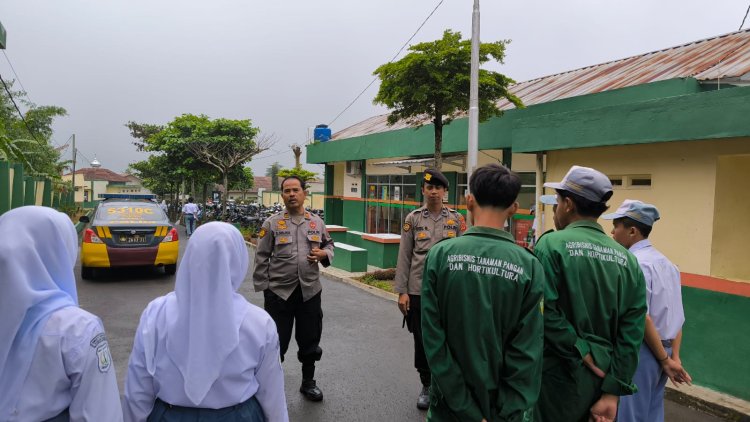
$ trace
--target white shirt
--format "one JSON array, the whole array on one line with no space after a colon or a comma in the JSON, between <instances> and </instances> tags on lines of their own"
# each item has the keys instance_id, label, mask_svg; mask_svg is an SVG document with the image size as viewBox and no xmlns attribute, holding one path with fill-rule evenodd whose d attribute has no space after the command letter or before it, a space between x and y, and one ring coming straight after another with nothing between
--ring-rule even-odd
<instances>
[{"instance_id":1,"label":"white shirt","mask_svg":"<svg viewBox=\"0 0 750 422\"><path fill-rule=\"evenodd\" d=\"M676 266L654 247L647 238L631 246L629 250L635 255L644 274L646 280L648 313L660 335L662 340L673 340L680 331L685 320L681 294L681 288L680 273Z\"/></svg>"},{"instance_id":2,"label":"white shirt","mask_svg":"<svg viewBox=\"0 0 750 422\"><path fill-rule=\"evenodd\" d=\"M182 213L185 214L191 214L195 216L199 213L199 207L194 203L187 203L183 205L182 209Z\"/></svg>"},{"instance_id":3,"label":"white shirt","mask_svg":"<svg viewBox=\"0 0 750 422\"><path fill-rule=\"evenodd\" d=\"M115 371L102 324L99 318L75 306L69 306L54 312L48 319L37 344L28 376L23 384L21 398L15 413L11 411L10 421L42 421L56 416L68 408L71 421L122 421L123 419Z\"/></svg>"},{"instance_id":4,"label":"white shirt","mask_svg":"<svg viewBox=\"0 0 750 422\"><path fill-rule=\"evenodd\" d=\"M222 367L219 377L213 384L204 399L196 406L187 397L181 372L167 354L166 330L154 325L154 321L166 301L167 295L156 299L150 303L144 312L137 330L126 379L124 412L126 421L145 421L151 412L157 397L170 404L180 406L217 409L239 404L255 396L263 409L267 421L288 422L288 416L284 388L283 371L280 362L278 334L274 322L266 312L252 304L241 325L238 347L227 357L226 362L252 362L245 367L239 368L227 363ZM144 344L143 328L153 326L153 340L156 352L154 375L148 372Z\"/></svg>"}]
</instances>

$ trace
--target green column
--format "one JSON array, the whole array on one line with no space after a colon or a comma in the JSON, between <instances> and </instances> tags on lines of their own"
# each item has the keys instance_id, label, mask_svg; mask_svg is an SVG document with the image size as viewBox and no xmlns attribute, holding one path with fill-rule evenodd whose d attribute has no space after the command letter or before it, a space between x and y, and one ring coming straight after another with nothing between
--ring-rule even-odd
<instances>
[{"instance_id":1,"label":"green column","mask_svg":"<svg viewBox=\"0 0 750 422\"><path fill-rule=\"evenodd\" d=\"M26 205L35 205L36 195L36 180L32 177L26 176L24 177L25 185L24 201L23 204Z\"/></svg>"},{"instance_id":2,"label":"green column","mask_svg":"<svg viewBox=\"0 0 750 422\"><path fill-rule=\"evenodd\" d=\"M16 208L20 207L24 205L24 170L22 164L13 164L14 171L13 184L13 190L11 202L11 208Z\"/></svg>"},{"instance_id":3,"label":"green column","mask_svg":"<svg viewBox=\"0 0 750 422\"><path fill-rule=\"evenodd\" d=\"M56 209L58 209L60 206L60 195L62 195L58 192L53 192L52 195L52 207Z\"/></svg>"},{"instance_id":4,"label":"green column","mask_svg":"<svg viewBox=\"0 0 750 422\"><path fill-rule=\"evenodd\" d=\"M10 172L10 164L5 161L0 161L0 214L10 210L11 209Z\"/></svg>"},{"instance_id":5,"label":"green column","mask_svg":"<svg viewBox=\"0 0 750 422\"><path fill-rule=\"evenodd\" d=\"M52 191L52 183L50 179L44 179L43 191L42 206L51 207L52 205L52 199L51 195Z\"/></svg>"}]
</instances>

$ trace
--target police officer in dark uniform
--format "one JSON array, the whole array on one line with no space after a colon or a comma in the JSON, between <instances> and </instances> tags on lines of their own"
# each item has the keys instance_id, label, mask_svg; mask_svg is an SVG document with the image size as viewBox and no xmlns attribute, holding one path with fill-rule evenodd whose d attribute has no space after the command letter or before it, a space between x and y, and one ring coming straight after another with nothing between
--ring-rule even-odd
<instances>
[{"instance_id":1,"label":"police officer in dark uniform","mask_svg":"<svg viewBox=\"0 0 750 422\"><path fill-rule=\"evenodd\" d=\"M331 264L334 254L334 244L326 229L324 222L316 215L305 211L306 186L304 181L296 176L289 176L281 182L282 196L287 209L274 215L265 221L259 234L253 277L255 291L264 291L264 307L276 324L280 342L280 354L282 362L291 340L292 328L296 323L295 336L299 347L298 358L302 365L303 380L299 391L310 401L321 401L323 395L314 378L315 362L320 360L323 350L319 347L322 331L321 284L319 278L319 263L326 267Z\"/></svg>"},{"instance_id":2,"label":"police officer in dark uniform","mask_svg":"<svg viewBox=\"0 0 750 422\"><path fill-rule=\"evenodd\" d=\"M422 287L422 275L425 257L432 246L444 238L453 238L462 234L466 229L465 219L461 214L443 205L443 198L449 187L448 179L439 170L427 169L424 173L422 183L422 193L426 204L406 216L402 231L395 280L395 291L399 294L398 307L404 315L409 329L413 333L415 352L414 361L415 367L419 373L423 387L418 397L417 408L424 410L429 409L429 388L431 380L429 366L426 359L422 340L420 295Z\"/></svg>"}]
</instances>

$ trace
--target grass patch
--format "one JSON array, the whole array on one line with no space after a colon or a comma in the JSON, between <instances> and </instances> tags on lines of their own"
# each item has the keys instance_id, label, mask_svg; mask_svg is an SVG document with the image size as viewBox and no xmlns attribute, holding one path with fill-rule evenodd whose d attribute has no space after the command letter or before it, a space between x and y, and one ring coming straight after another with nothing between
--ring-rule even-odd
<instances>
[{"instance_id":1,"label":"grass patch","mask_svg":"<svg viewBox=\"0 0 750 422\"><path fill-rule=\"evenodd\" d=\"M383 271L377 271L372 273L368 273L359 278L359 281L363 283L377 288L385 291L393 293L394 291L393 281L393 277L389 278L384 278L391 273L388 269ZM392 272L395 274L395 271Z\"/></svg>"}]
</instances>

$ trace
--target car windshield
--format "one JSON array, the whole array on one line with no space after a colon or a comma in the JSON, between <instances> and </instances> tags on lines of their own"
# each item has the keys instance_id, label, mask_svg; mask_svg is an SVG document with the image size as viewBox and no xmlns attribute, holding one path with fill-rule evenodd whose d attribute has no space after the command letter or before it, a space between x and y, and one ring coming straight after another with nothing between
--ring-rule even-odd
<instances>
[{"instance_id":1,"label":"car windshield","mask_svg":"<svg viewBox=\"0 0 750 422\"><path fill-rule=\"evenodd\" d=\"M114 202L100 204L97 211L95 219L97 224L168 224L168 219L166 215L157 204L145 202Z\"/></svg>"}]
</instances>

